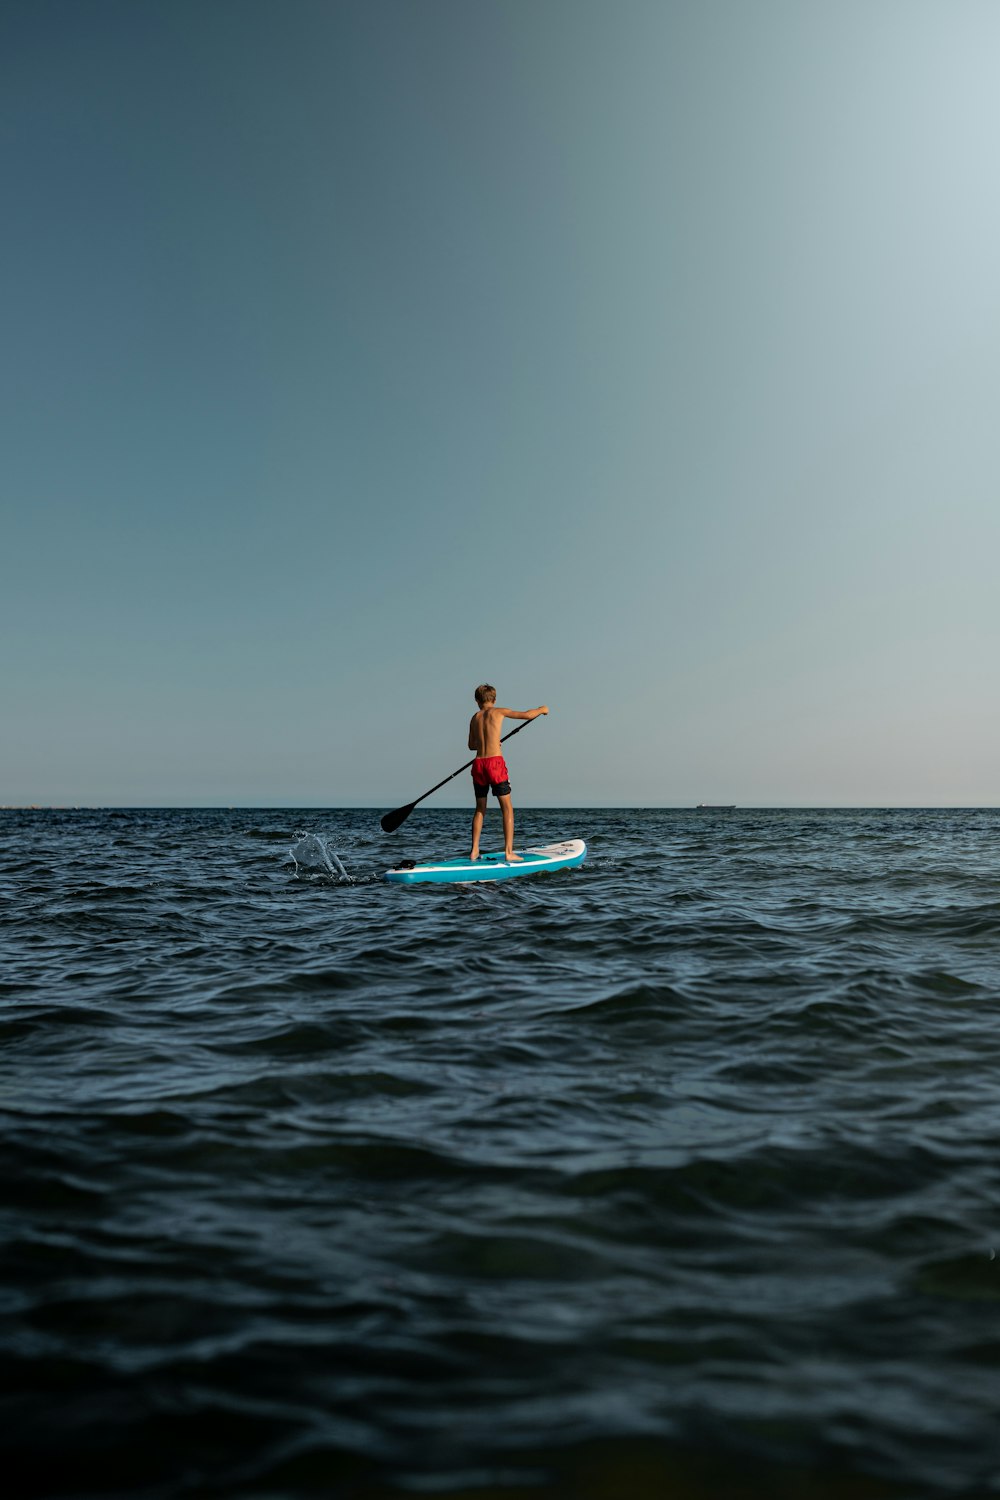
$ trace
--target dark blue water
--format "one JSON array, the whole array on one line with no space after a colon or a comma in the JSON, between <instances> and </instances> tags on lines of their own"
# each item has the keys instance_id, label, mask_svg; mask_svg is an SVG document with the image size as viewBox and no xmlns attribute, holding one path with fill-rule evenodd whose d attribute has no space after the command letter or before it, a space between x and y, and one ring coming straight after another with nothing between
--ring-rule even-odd
<instances>
[{"instance_id":1,"label":"dark blue water","mask_svg":"<svg viewBox=\"0 0 1000 1500\"><path fill-rule=\"evenodd\" d=\"M368 812L221 811L0 813L0 1120L2 1124L2 1447L17 1494L63 1496L399 1496L659 1498L1000 1495L1000 811L521 812L522 843L583 835L592 853L583 869L491 886L394 888L364 877L350 886L288 853L302 834L318 835L361 878L402 857L462 852L468 814L419 810L391 840Z\"/></svg>"}]
</instances>

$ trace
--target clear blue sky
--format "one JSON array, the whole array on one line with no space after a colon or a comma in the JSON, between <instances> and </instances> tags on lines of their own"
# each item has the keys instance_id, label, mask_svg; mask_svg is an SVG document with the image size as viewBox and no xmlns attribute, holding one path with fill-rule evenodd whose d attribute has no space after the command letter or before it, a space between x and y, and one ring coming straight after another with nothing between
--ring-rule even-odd
<instances>
[{"instance_id":1,"label":"clear blue sky","mask_svg":"<svg viewBox=\"0 0 1000 1500\"><path fill-rule=\"evenodd\" d=\"M0 11L0 482L2 486L0 803L396 805L461 764L474 684L490 679L506 704L553 708L511 747L515 798L523 804L996 804L1000 799L997 669L1000 619L1000 7L991 0L357 0L6 0Z\"/></svg>"}]
</instances>

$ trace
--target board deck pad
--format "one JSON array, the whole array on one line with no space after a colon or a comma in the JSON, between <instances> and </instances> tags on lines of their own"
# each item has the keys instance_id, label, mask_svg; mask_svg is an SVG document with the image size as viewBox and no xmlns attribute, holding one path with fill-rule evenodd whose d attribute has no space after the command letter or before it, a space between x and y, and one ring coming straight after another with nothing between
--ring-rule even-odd
<instances>
[{"instance_id":1,"label":"board deck pad","mask_svg":"<svg viewBox=\"0 0 1000 1500\"><path fill-rule=\"evenodd\" d=\"M442 861L426 861L410 863L385 872L384 880L395 883L462 883L474 881L504 879L572 867L583 863L587 850L584 840L575 839L544 846L535 846L516 851L522 855L522 860L508 863L502 851L483 853L477 861L471 861L467 855Z\"/></svg>"}]
</instances>

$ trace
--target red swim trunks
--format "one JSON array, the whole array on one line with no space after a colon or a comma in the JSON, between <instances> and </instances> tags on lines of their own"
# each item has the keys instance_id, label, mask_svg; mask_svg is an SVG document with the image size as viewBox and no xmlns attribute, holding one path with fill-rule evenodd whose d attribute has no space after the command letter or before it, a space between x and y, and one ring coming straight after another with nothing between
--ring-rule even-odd
<instances>
[{"instance_id":1,"label":"red swim trunks","mask_svg":"<svg viewBox=\"0 0 1000 1500\"><path fill-rule=\"evenodd\" d=\"M508 770L503 756L476 758L471 769L476 798L486 798L491 787L495 797L509 795L511 790Z\"/></svg>"}]
</instances>

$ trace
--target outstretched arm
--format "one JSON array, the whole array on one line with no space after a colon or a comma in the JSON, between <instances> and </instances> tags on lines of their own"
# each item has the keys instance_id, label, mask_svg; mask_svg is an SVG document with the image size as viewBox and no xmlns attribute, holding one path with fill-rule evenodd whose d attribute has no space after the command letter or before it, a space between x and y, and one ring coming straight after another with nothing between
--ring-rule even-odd
<instances>
[{"instance_id":1,"label":"outstretched arm","mask_svg":"<svg viewBox=\"0 0 1000 1500\"><path fill-rule=\"evenodd\" d=\"M549 711L547 704L527 711L520 711L507 708L500 709L500 711L505 718L525 720L532 720L541 715L547 715Z\"/></svg>"}]
</instances>

